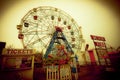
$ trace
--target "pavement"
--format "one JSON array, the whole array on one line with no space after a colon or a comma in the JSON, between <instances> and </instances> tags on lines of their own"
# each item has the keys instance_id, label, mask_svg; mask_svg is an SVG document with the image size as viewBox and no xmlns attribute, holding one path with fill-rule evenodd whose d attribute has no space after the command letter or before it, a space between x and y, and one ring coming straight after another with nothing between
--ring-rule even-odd
<instances>
[{"instance_id":1,"label":"pavement","mask_svg":"<svg viewBox=\"0 0 120 80\"><path fill-rule=\"evenodd\" d=\"M106 71L106 70L99 66L93 66L89 65L91 66L80 66L78 69L78 80L120 80L120 72L118 71ZM34 75L34 80L46 80L46 74L44 70L42 69L37 69L39 70L35 70ZM75 78L73 74L72 76L72 80L75 80Z\"/></svg>"},{"instance_id":2,"label":"pavement","mask_svg":"<svg viewBox=\"0 0 120 80\"><path fill-rule=\"evenodd\" d=\"M120 67L118 72L116 69L116 71L109 69L105 69L104 67L98 66L89 65L87 66L79 66L77 72L78 70L78 79L77 80L120 80ZM34 76L33 74L33 80L46 80L46 72L44 68L36 67L38 68L34 68L34 74L33 72ZM9 76L9 77L5 75L2 75L6 73L5 71L5 73L1 72L0 72L0 80L10 80L8 79L12 77ZM25 80L21 78L18 79L15 75L16 78L13 80ZM76 80L74 75L73 73L72 76L72 80ZM12 73L11 75L13 75Z\"/></svg>"},{"instance_id":3,"label":"pavement","mask_svg":"<svg viewBox=\"0 0 120 80\"><path fill-rule=\"evenodd\" d=\"M79 72L78 73L78 77L79 75L78 80L120 80L120 76L119 72L115 71L107 71L99 66L81 66L83 67L79 67L81 68ZM74 79L73 78L73 80L74 80Z\"/></svg>"}]
</instances>

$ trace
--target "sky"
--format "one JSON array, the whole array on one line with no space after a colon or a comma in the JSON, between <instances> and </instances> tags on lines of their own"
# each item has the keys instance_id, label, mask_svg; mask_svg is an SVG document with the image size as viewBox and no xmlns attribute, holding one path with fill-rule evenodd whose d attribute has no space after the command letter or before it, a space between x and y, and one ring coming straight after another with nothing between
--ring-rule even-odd
<instances>
[{"instance_id":1,"label":"sky","mask_svg":"<svg viewBox=\"0 0 120 80\"><path fill-rule=\"evenodd\" d=\"M8 43L6 45L6 46L10 46L11 45L15 48L22 48L22 45L19 39L18 38L18 30L16 29L16 25L20 24L21 19L23 18L28 11L34 8L42 6L50 6L58 8L64 11L73 17L74 19L78 24L78 25L82 27L82 31L83 37L85 40L85 44L89 44L90 49L94 48L93 42L92 41L90 37L91 34L105 37L106 39L106 44L116 48L119 46L120 46L120 38L119 34L120 30L120 3L116 0L0 0L0 41Z\"/></svg>"}]
</instances>

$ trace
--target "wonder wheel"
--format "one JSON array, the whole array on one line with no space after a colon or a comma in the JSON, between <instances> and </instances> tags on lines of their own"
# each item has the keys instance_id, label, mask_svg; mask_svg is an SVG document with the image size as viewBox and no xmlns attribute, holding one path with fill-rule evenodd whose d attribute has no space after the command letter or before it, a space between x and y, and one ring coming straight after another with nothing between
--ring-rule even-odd
<instances>
[{"instance_id":1,"label":"wonder wheel","mask_svg":"<svg viewBox=\"0 0 120 80\"><path fill-rule=\"evenodd\" d=\"M28 49L36 49L36 51L45 53L46 49L47 51L47 47L48 47L54 32L56 31L56 26L57 26L62 29L62 31L68 42L74 52L74 53L78 53L78 51L80 51L82 45L83 39L81 29L74 19L69 15L65 12L57 8L52 7L48 6L42 6L40 7L31 9L21 20L20 24L16 26L19 31L18 37L21 41L23 46L23 48Z\"/></svg>"}]
</instances>

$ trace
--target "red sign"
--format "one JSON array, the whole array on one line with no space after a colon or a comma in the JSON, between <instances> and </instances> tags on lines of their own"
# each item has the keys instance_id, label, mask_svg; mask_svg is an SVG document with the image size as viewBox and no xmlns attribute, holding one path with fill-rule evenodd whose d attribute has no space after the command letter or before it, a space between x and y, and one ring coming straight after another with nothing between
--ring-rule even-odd
<instances>
[{"instance_id":1,"label":"red sign","mask_svg":"<svg viewBox=\"0 0 120 80\"><path fill-rule=\"evenodd\" d=\"M104 37L92 35L90 35L92 40L97 40L102 41L106 41Z\"/></svg>"},{"instance_id":2,"label":"red sign","mask_svg":"<svg viewBox=\"0 0 120 80\"><path fill-rule=\"evenodd\" d=\"M94 42L94 45L97 46L101 47L105 47L105 43L103 42Z\"/></svg>"}]
</instances>

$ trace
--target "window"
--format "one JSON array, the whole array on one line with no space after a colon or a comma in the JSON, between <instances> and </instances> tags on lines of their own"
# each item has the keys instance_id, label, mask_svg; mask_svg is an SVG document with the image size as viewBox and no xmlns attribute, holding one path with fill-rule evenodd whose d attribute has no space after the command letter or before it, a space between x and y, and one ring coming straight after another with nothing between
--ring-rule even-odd
<instances>
[{"instance_id":1,"label":"window","mask_svg":"<svg viewBox=\"0 0 120 80\"><path fill-rule=\"evenodd\" d=\"M28 57L24 56L26 57L4 57L2 67L3 70L13 70L24 69L28 69L32 68L32 56L26 56Z\"/></svg>"}]
</instances>

